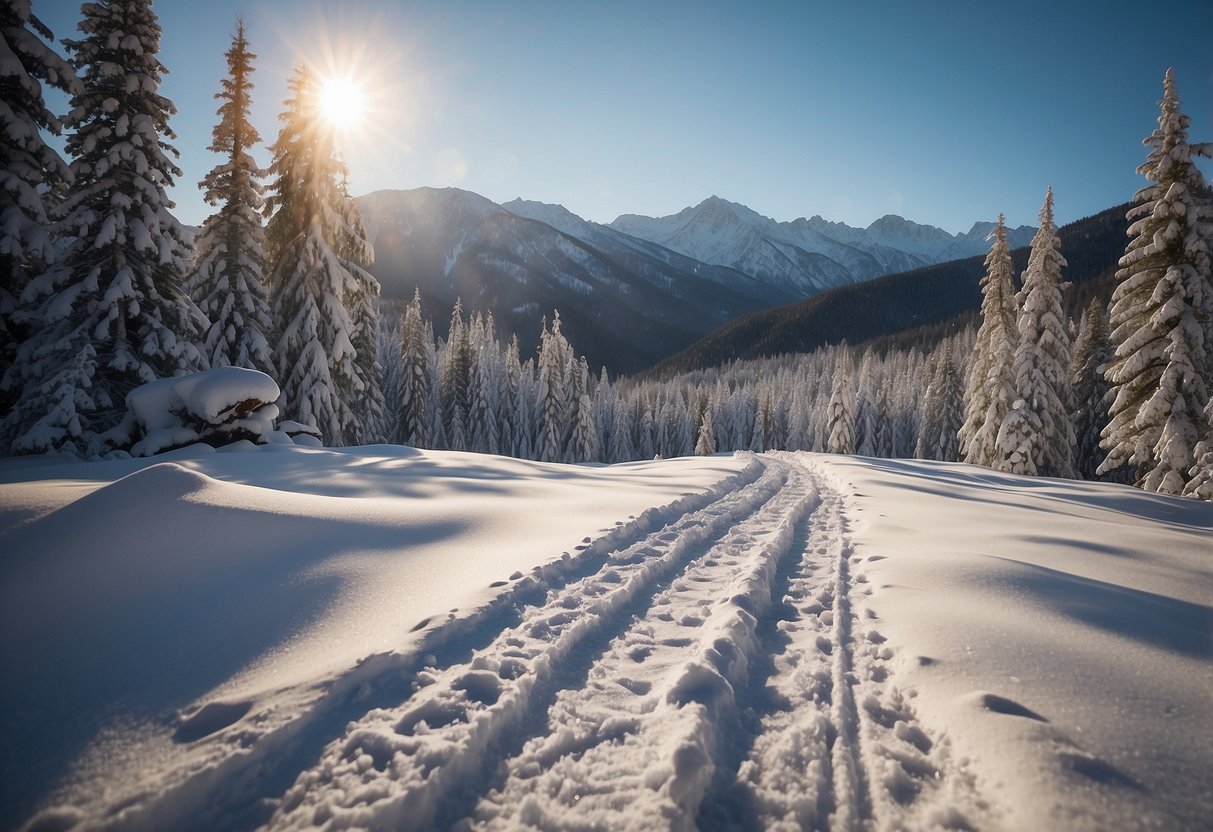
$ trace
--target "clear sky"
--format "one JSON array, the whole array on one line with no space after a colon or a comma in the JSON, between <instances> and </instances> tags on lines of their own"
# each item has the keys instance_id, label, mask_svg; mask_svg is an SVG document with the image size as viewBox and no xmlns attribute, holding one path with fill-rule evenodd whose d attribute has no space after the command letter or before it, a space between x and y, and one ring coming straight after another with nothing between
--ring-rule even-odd
<instances>
[{"instance_id":1,"label":"clear sky","mask_svg":"<svg viewBox=\"0 0 1213 832\"><path fill-rule=\"evenodd\" d=\"M291 69L299 61L354 69L374 99L374 122L350 137L346 151L355 195L386 187L459 186L500 202L520 197L561 204L587 219L609 221L620 213L669 214L715 193L782 221L815 214L860 226L890 212L957 232L1004 210L1011 225L1033 223L1048 184L1054 186L1061 223L1128 200L1143 181L1134 171L1145 155L1140 142L1154 127L1164 70L1173 65L1194 140L1213 140L1213 1L1104 2L735 2L444 0L440 2L275 0L160 0L154 5L164 30L161 59L170 71L161 89L179 108L172 121L184 173L172 193L181 220L197 225L209 211L194 184L219 160L206 151L236 15L243 15L256 61L253 120L267 143L274 139ZM80 6L68 0L34 0L34 11L61 37L74 37Z\"/></svg>"}]
</instances>

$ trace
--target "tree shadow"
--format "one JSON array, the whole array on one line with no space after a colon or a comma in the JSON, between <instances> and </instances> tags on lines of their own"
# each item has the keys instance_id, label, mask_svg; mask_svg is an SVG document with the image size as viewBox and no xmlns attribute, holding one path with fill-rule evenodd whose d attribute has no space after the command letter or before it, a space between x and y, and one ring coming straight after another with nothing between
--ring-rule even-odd
<instances>
[{"instance_id":1,"label":"tree shadow","mask_svg":"<svg viewBox=\"0 0 1213 832\"><path fill-rule=\"evenodd\" d=\"M1016 589L1034 597L1037 604L1119 637L1190 657L1213 662L1213 607L1189 602L998 556L990 557L1016 566L1012 580Z\"/></svg>"},{"instance_id":2,"label":"tree shadow","mask_svg":"<svg viewBox=\"0 0 1213 832\"><path fill-rule=\"evenodd\" d=\"M28 816L71 769L72 764L107 725L149 722L170 726L181 710L323 617L346 583L339 574L318 574L316 568L340 552L396 553L463 533L464 523L415 520L396 526L205 503L208 478L175 465L156 465L102 488L7 535L8 554L0 561L0 653L5 674L0 686L0 817L15 821ZM213 713L178 737L186 742L218 723Z\"/></svg>"}]
</instances>

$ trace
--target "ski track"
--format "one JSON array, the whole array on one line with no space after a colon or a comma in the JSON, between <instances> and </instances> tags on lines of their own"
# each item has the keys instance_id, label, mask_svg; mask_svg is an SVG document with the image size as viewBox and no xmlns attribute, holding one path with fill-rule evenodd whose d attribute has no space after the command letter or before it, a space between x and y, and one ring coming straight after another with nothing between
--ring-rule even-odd
<instances>
[{"instance_id":1,"label":"ski track","mask_svg":"<svg viewBox=\"0 0 1213 832\"><path fill-rule=\"evenodd\" d=\"M181 777L156 800L109 817L125 828L232 828L507 829L826 829L840 832L926 827L962 829L988 826L992 818L965 766L952 762L946 737L935 736L914 714L914 690L899 690L891 676L893 655L866 600L872 591L849 543L844 483L834 481L806 455L769 453L710 490L649 511L582 548L575 556L533 570L490 605L430 627L417 651L373 657L340 679L301 717L270 729L221 763Z\"/></svg>"},{"instance_id":2,"label":"ski track","mask_svg":"<svg viewBox=\"0 0 1213 832\"><path fill-rule=\"evenodd\" d=\"M686 515L636 543L611 554L602 570L550 593L545 604L526 610L519 625L507 628L467 662L417 674L418 693L396 707L371 710L326 748L317 765L301 773L269 823L269 828L293 828L326 825L335 829L359 827L403 829L430 828L452 804L463 803L465 783L474 782L508 730L517 727L576 647L616 621L632 599L649 594L701 548L779 493L788 478L783 466L766 466L758 480L726 495L703 509Z\"/></svg>"},{"instance_id":3,"label":"ski track","mask_svg":"<svg viewBox=\"0 0 1213 832\"><path fill-rule=\"evenodd\" d=\"M203 760L156 783L141 784L137 793L124 795L117 805L104 810L104 819L95 824L98 828L165 829L255 828L267 822L282 795L300 774L300 768L317 760L325 746L350 723L376 708L396 704L413 693L424 664L433 669L466 661L473 651L484 647L499 632L518 623L527 608L543 601L546 595L599 570L621 549L632 547L688 517L693 517L756 481L766 468L753 458L740 472L729 476L704 492L692 493L663 506L651 508L599 538L584 543L575 554L534 568L529 575L511 575L512 585L484 607L435 622L433 618L420 621L413 629L428 628L418 646L409 652L373 655L332 682L302 713L283 719L272 711L255 715L242 724L200 740L211 747Z\"/></svg>"}]
</instances>

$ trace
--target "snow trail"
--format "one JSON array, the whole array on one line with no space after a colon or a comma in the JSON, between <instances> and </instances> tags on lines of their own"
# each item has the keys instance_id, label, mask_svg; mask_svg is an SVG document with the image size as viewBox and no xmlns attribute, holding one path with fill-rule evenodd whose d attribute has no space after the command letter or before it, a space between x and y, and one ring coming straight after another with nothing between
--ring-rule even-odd
<instances>
[{"instance_id":1,"label":"snow trail","mask_svg":"<svg viewBox=\"0 0 1213 832\"><path fill-rule=\"evenodd\" d=\"M520 725L577 647L617 623L631 600L653 594L708 545L780 493L789 478L787 466L765 464L765 469L757 481L726 495L701 510L687 514L636 543L612 553L599 571L550 593L545 604L525 610L519 625L502 630L490 645L466 661L441 669L424 669L416 675L417 693L396 706L369 710L326 747L317 764L301 772L269 823L269 828L293 828L323 824L333 828L425 828L460 802L466 782L476 782L507 733Z\"/></svg>"},{"instance_id":2,"label":"snow trail","mask_svg":"<svg viewBox=\"0 0 1213 832\"><path fill-rule=\"evenodd\" d=\"M515 828L520 824L545 828L596 828L626 826L637 828L694 828L699 807L736 734L737 689L748 682L750 664L758 658L762 647L755 628L768 606L778 562L788 552L798 526L813 504L815 493L803 471L784 463L770 462L786 481L780 492L710 546L638 614L588 669L584 683L561 690L543 722L542 731L502 766L497 788L477 805L472 825L490 828Z\"/></svg>"},{"instance_id":3,"label":"snow trail","mask_svg":"<svg viewBox=\"0 0 1213 832\"><path fill-rule=\"evenodd\" d=\"M414 694L424 664L427 672L469 661L474 652L488 647L496 635L520 624L529 609L544 604L548 594L580 582L604 568L621 551L631 551L657 535L666 536L687 525L722 502L736 500L735 493L755 483L767 468L754 458L742 470L707 489L649 509L579 549L573 556L537 566L482 608L435 622L429 619L418 622L414 630L425 630L418 645L406 652L372 655L331 683L302 713L284 718L273 712L258 715L256 735L246 729L234 740L220 732L199 741L213 745L211 752L188 768L170 772L162 781L144 786L143 801L127 799L129 806L114 817L125 828L160 829L254 828L267 822L282 795L347 725L380 707L389 707Z\"/></svg>"},{"instance_id":4,"label":"snow trail","mask_svg":"<svg viewBox=\"0 0 1213 832\"><path fill-rule=\"evenodd\" d=\"M922 727L913 709L913 691L900 692L890 676L893 654L866 599L872 592L849 539L847 487L806 454L771 453L752 457L744 469L705 491L653 508L563 558L536 567L482 608L416 624L417 640L405 651L371 656L329 684L289 717L260 711L238 732L186 721L180 741L208 751L125 802L98 827L153 828L506 829L825 829L841 832L919 827L972 828L990 819L966 768L951 764L948 743ZM213 703L198 714L248 711L246 703Z\"/></svg>"}]
</instances>

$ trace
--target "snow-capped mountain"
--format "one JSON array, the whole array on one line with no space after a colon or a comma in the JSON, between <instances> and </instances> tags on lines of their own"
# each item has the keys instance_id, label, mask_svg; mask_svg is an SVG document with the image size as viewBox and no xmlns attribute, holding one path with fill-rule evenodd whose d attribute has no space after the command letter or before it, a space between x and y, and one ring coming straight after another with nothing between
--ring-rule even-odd
<instances>
[{"instance_id":1,"label":"snow-capped mountain","mask_svg":"<svg viewBox=\"0 0 1213 832\"><path fill-rule=\"evenodd\" d=\"M729 266L807 296L821 290L986 252L989 247L987 237L994 223L977 222L967 234L951 234L937 227L916 223L893 214L882 217L865 229L825 220L819 216L780 223L743 205L714 196L672 215L658 218L630 214L622 215L610 224L612 228L646 239L712 264ZM1029 244L1035 228L1023 226L1010 231L1012 247Z\"/></svg>"},{"instance_id":2,"label":"snow-capped mountain","mask_svg":"<svg viewBox=\"0 0 1213 832\"><path fill-rule=\"evenodd\" d=\"M374 192L357 200L377 256L373 270L387 298L410 298L415 286L433 306L431 313L442 322L457 297L470 309L492 313L501 329L517 333L525 351L536 345L541 319L559 310L576 348L594 364L627 373L648 367L745 312L781 305L829 289L987 251L991 223L976 223L969 233L955 235L890 214L863 230L815 217L779 223L742 205L715 197L665 218L624 215L608 225L587 221L561 206L519 199L500 205L474 193L457 189L421 189ZM1035 229L1025 226L1011 231L1012 245L1027 245Z\"/></svg>"},{"instance_id":3,"label":"snow-capped mountain","mask_svg":"<svg viewBox=\"0 0 1213 832\"><path fill-rule=\"evenodd\" d=\"M517 333L524 351L535 346L543 317L558 309L574 346L595 366L606 364L613 372L633 372L669 355L739 314L787 302L802 295L727 267L708 265L658 245L579 218L561 207L518 201L504 207L476 194L456 189L423 188L401 191L378 191L356 200L377 255L373 270L387 298L410 298L415 286L433 306L431 314L443 321L456 297L469 309L492 313L500 329Z\"/></svg>"}]
</instances>

